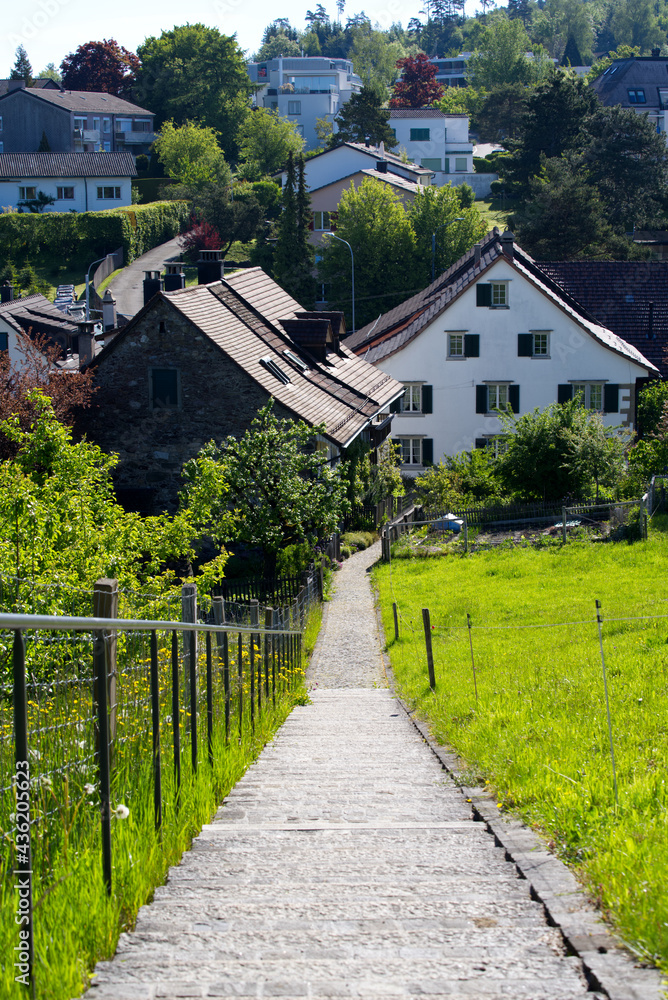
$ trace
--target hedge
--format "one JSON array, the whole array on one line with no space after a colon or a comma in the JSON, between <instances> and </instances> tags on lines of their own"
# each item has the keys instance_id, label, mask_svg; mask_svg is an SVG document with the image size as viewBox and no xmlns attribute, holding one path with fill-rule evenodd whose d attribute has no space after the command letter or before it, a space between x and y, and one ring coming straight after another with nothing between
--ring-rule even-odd
<instances>
[{"instance_id":1,"label":"hedge","mask_svg":"<svg viewBox=\"0 0 668 1000\"><path fill-rule=\"evenodd\" d=\"M49 254L65 260L86 258L92 261L123 246L125 263L129 263L154 247L171 239L187 228L190 218L190 205L184 201L165 201L142 205L135 205L98 212L76 213L0 213L0 265L10 261L17 265L29 260L34 264L42 254Z\"/></svg>"}]
</instances>

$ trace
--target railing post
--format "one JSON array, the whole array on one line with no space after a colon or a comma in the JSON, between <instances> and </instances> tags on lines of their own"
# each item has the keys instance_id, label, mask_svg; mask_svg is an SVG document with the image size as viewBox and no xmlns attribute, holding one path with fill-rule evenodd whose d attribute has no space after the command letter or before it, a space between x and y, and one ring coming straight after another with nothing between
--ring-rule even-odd
<instances>
[{"instance_id":1,"label":"railing post","mask_svg":"<svg viewBox=\"0 0 668 1000\"><path fill-rule=\"evenodd\" d=\"M107 894L111 895L112 879L110 788L109 730L108 703L107 699L108 689L106 646L103 632L95 631L93 635L94 697L96 708L96 727L100 796L103 876Z\"/></svg>"},{"instance_id":2,"label":"railing post","mask_svg":"<svg viewBox=\"0 0 668 1000\"><path fill-rule=\"evenodd\" d=\"M268 700L269 692L269 667L270 657L274 657L274 637L265 632L264 653L265 692L265 696ZM265 629L273 629L274 625L274 612L272 608L267 607L265 610Z\"/></svg>"},{"instance_id":3,"label":"railing post","mask_svg":"<svg viewBox=\"0 0 668 1000\"><path fill-rule=\"evenodd\" d=\"M223 661L223 675L225 706L225 741L229 742L230 706L230 685L229 662L229 651L228 632L222 633L216 632L216 640L219 656L222 655ZM212 602L215 624L221 626L225 624L225 600L221 597L214 597Z\"/></svg>"},{"instance_id":4,"label":"railing post","mask_svg":"<svg viewBox=\"0 0 668 1000\"><path fill-rule=\"evenodd\" d=\"M28 750L27 698L25 668L25 646L21 630L15 630L13 646L13 689L16 793L15 852L16 857L14 874L17 880L19 896L19 909L17 917L19 944L14 953L18 959L17 965L19 974L15 979L30 987L34 997L34 984L32 980L34 959L32 863L30 805L30 768Z\"/></svg>"},{"instance_id":5,"label":"railing post","mask_svg":"<svg viewBox=\"0 0 668 1000\"><path fill-rule=\"evenodd\" d=\"M213 768L213 681L212 658L212 645L211 634L208 630L206 633L206 678L207 700L207 739L209 763Z\"/></svg>"},{"instance_id":6,"label":"railing post","mask_svg":"<svg viewBox=\"0 0 668 1000\"><path fill-rule=\"evenodd\" d=\"M150 645L150 680L151 702L154 788L154 818L156 830L160 830L162 823L161 767L160 742L160 714L159 691L157 634L155 630L151 630Z\"/></svg>"},{"instance_id":7,"label":"railing post","mask_svg":"<svg viewBox=\"0 0 668 1000\"><path fill-rule=\"evenodd\" d=\"M430 618L430 614L429 609L425 608L422 611L425 639L430 688L434 691L436 686L434 668L431 631Z\"/></svg>"},{"instance_id":8,"label":"railing post","mask_svg":"<svg viewBox=\"0 0 668 1000\"><path fill-rule=\"evenodd\" d=\"M397 604L394 602L392 606L393 610L394 625L395 637L395 641L399 641L399 630L398 617Z\"/></svg>"},{"instance_id":9,"label":"railing post","mask_svg":"<svg viewBox=\"0 0 668 1000\"><path fill-rule=\"evenodd\" d=\"M197 770L197 694L196 683L197 661L197 648L196 631L183 632L183 648L185 681L188 698L187 708L190 712L191 744L191 753L193 773ZM182 621L195 623L197 619L197 588L195 584L184 584L181 591Z\"/></svg>"},{"instance_id":10,"label":"railing post","mask_svg":"<svg viewBox=\"0 0 668 1000\"><path fill-rule=\"evenodd\" d=\"M262 656L258 657L257 692L258 721L261 716L262 700ZM256 598L250 601L251 627L259 627L259 602ZM251 634L250 638L250 642L252 654L251 658L252 670L252 674L254 674L254 666L255 660L254 656L255 650L255 634ZM261 643L258 635L258 648L261 649ZM255 679L253 675L252 685L255 686Z\"/></svg>"},{"instance_id":11,"label":"railing post","mask_svg":"<svg viewBox=\"0 0 668 1000\"><path fill-rule=\"evenodd\" d=\"M107 631L105 635L105 645L107 660L109 723L110 743L115 741L117 729L117 636L115 631ZM118 619L118 583L116 579L102 578L95 581L93 593L93 616L99 618Z\"/></svg>"},{"instance_id":12,"label":"railing post","mask_svg":"<svg viewBox=\"0 0 668 1000\"><path fill-rule=\"evenodd\" d=\"M173 747L175 782L176 789L175 800L175 807L178 811L181 776L180 722L179 687L179 671L178 638L177 632L172 630L171 645L172 687L172 713Z\"/></svg>"},{"instance_id":13,"label":"railing post","mask_svg":"<svg viewBox=\"0 0 668 1000\"><path fill-rule=\"evenodd\" d=\"M242 658L243 654L243 648L242 633L238 633L238 638L237 647L238 659L237 663L238 669L239 710L239 739L241 740L243 733L243 662Z\"/></svg>"}]
</instances>

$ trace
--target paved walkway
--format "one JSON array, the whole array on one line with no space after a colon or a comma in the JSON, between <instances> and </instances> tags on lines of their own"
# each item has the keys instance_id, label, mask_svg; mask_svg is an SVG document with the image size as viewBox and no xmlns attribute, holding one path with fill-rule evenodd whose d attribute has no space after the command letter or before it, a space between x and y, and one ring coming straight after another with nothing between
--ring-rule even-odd
<instances>
[{"instance_id":1,"label":"paved walkway","mask_svg":"<svg viewBox=\"0 0 668 1000\"><path fill-rule=\"evenodd\" d=\"M529 886L480 822L387 689L366 568L379 554L376 547L345 562L325 619L321 642L309 673L312 704L296 708L275 739L237 785L150 904L140 911L135 932L122 936L116 958L98 966L98 985L87 993L88 1000L149 1000L199 997L330 998L448 998L452 1000L567 1000L603 998L604 993L588 992L580 959L566 955L559 931L547 925L542 906L530 898Z\"/></svg>"},{"instance_id":2,"label":"paved walkway","mask_svg":"<svg viewBox=\"0 0 668 1000\"><path fill-rule=\"evenodd\" d=\"M143 295L143 286L144 272L150 270L163 270L165 261L175 258L180 258L181 254L178 237L151 250L122 269L120 273L110 282L109 287L115 296L117 312L129 318L133 317L144 306Z\"/></svg>"}]
</instances>

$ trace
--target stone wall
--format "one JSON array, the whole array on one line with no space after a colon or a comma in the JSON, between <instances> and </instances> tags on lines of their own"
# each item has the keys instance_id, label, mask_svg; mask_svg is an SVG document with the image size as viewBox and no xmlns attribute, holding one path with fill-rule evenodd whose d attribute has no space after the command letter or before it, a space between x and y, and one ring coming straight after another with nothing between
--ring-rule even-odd
<instances>
[{"instance_id":1,"label":"stone wall","mask_svg":"<svg viewBox=\"0 0 668 1000\"><path fill-rule=\"evenodd\" d=\"M85 422L81 429L105 451L118 453L120 461L115 475L116 488L123 491L151 490L151 502L143 509L172 510L176 507L182 466L210 439L220 440L230 434L240 437L269 397L260 386L164 299L156 298L149 312L102 357L96 372L95 412ZM151 407L149 373L152 368L177 369L179 382L179 401L176 407ZM274 411L279 418L291 417L290 411L277 405Z\"/></svg>"}]
</instances>

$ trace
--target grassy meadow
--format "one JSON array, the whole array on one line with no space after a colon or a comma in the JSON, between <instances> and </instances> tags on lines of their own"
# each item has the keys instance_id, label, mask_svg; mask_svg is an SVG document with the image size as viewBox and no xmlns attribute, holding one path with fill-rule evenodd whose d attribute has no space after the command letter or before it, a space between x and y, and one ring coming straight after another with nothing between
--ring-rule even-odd
<instances>
[{"instance_id":1,"label":"grassy meadow","mask_svg":"<svg viewBox=\"0 0 668 1000\"><path fill-rule=\"evenodd\" d=\"M585 539L536 547L525 544L437 558L401 559L374 569L389 652L400 694L427 720L436 739L452 746L462 758L465 783L487 785L502 807L513 811L541 833L560 857L573 866L594 900L635 952L668 974L668 665L668 518L654 518L648 542L595 542ZM602 626L618 790L616 805L595 603L602 604ZM436 681L434 693L429 688L421 608L430 609ZM394 640L392 601L398 603L400 639ZM470 616L475 679L466 616Z\"/></svg>"}]
</instances>

